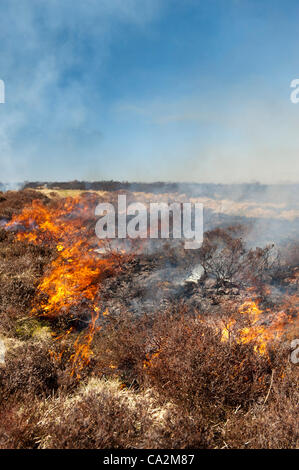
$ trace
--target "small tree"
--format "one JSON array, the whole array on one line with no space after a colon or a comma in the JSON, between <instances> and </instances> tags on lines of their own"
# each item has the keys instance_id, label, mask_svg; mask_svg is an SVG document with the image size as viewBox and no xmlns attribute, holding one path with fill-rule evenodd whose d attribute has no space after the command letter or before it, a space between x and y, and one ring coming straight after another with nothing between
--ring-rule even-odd
<instances>
[{"instance_id":1,"label":"small tree","mask_svg":"<svg viewBox=\"0 0 299 470\"><path fill-rule=\"evenodd\" d=\"M199 251L200 262L206 275L216 278L218 283L226 282L232 282L233 278L241 269L245 253L245 248L242 238L234 236L237 229L235 228L221 229L223 228L218 228L205 233L203 243Z\"/></svg>"}]
</instances>

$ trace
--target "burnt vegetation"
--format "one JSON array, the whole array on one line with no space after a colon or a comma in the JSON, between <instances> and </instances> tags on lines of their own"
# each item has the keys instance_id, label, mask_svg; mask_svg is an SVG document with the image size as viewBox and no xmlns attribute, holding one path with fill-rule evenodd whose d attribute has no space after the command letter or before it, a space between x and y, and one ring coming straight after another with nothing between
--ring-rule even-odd
<instances>
[{"instance_id":1,"label":"burnt vegetation","mask_svg":"<svg viewBox=\"0 0 299 470\"><path fill-rule=\"evenodd\" d=\"M94 220L86 208L93 208L98 196L92 193L82 194L69 214L70 199L49 198L34 189L0 193L0 337L5 346L5 360L0 366L0 448L295 448L299 446L298 425L298 367L290 361L290 346L292 339L298 338L298 300L299 248L295 241L281 246L248 247L246 243L248 228L240 225L214 228L205 233L201 249L186 252L180 244L174 245L170 242L149 247L133 241L128 252L105 246L104 254L95 254ZM70 233L69 220L74 221L75 231ZM189 276L198 268L200 273L195 279ZM33 205L35 212L23 213ZM87 227L82 241L82 226Z\"/></svg>"}]
</instances>

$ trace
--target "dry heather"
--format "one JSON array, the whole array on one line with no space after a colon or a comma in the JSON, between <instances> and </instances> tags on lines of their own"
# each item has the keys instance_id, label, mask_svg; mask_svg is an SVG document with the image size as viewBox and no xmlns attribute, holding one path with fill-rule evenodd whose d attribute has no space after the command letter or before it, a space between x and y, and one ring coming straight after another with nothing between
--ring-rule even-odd
<instances>
[{"instance_id":1,"label":"dry heather","mask_svg":"<svg viewBox=\"0 0 299 470\"><path fill-rule=\"evenodd\" d=\"M138 308L138 314L130 309L127 300L132 290L130 282L132 275L144 277L166 259L174 266L180 262L179 250L176 258L166 251L137 260L130 258L114 258L120 265L106 278L92 279L92 288L98 283L102 296L91 298L103 313L93 324L86 322L86 315L78 316L78 311L89 311L91 305L81 300L75 305L76 318L66 309L51 317L44 314L32 315L32 307L36 305L38 285L58 256L54 243L31 243L27 240L16 240L15 234L2 228L0 232L0 334L6 346L5 365L0 366L0 448L296 448L299 444L298 419L298 366L290 362L290 341L294 336L293 330L287 329L287 335L273 336L261 353L257 339L241 341L238 332L248 332L257 327L240 313L240 302L250 289L258 292L266 313L271 308L277 316L283 301L277 308L269 293L273 286L287 297L286 317L294 329L297 317L298 247L287 248L283 262L270 263L269 248L246 251L242 241L232 236L239 228L215 231L205 241L201 252L196 254L206 270L203 280L192 286L175 287L177 295L158 304L152 303L152 311ZM32 203L33 191L6 194L0 202L0 218L21 212L23 206ZM137 287L134 293L139 300L149 292ZM257 328L268 328L270 320L265 315ZM35 193L49 207L57 202ZM223 325L234 325L225 337ZM74 365L80 363L79 373L74 373ZM109 302L112 311L107 312L105 302ZM169 286L159 279L161 289ZM191 302L190 298L200 298L200 303Z\"/></svg>"}]
</instances>

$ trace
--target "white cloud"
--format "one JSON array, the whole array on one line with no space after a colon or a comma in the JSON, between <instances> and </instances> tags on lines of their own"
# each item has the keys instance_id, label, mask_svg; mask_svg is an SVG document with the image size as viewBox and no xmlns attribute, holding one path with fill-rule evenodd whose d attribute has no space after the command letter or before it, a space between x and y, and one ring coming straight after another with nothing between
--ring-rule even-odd
<instances>
[{"instance_id":1,"label":"white cloud","mask_svg":"<svg viewBox=\"0 0 299 470\"><path fill-rule=\"evenodd\" d=\"M87 135L100 139L101 131L92 104L96 93L100 101L100 90L101 74L105 69L105 62L109 54L111 42L121 38L120 28L126 24L142 29L159 15L162 7L158 0L86 0L80 2L51 0L5 0L1 2L0 27L0 78L4 80L6 85L6 104L0 110L0 133L1 137L0 150L1 180L5 180L30 178L30 166L40 152L41 170L47 171L42 162L42 157L47 146L54 144L57 137L63 147L63 131L70 151L76 152L80 139L84 140ZM62 86L66 74L71 74L73 69L80 70L80 79L71 78L67 84ZM85 55L89 53L96 66L96 76L90 77L89 63ZM93 88L96 80L98 89Z\"/></svg>"}]
</instances>

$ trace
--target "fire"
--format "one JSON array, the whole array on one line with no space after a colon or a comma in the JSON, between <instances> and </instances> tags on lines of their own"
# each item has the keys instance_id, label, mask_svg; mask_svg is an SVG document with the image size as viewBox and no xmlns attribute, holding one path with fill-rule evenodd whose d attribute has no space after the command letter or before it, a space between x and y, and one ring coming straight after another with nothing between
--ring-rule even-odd
<instances>
[{"instance_id":1,"label":"fire","mask_svg":"<svg viewBox=\"0 0 299 470\"><path fill-rule=\"evenodd\" d=\"M91 322L90 322L87 333L84 335L83 340L80 341L80 337L77 338L74 344L75 350L74 354L72 354L70 358L72 366L71 375L72 376L76 375L77 378L80 378L80 373L85 366L89 364L90 359L93 354L91 347L95 332L100 330L101 327L96 325L99 315L99 311L95 311L92 316Z\"/></svg>"},{"instance_id":2,"label":"fire","mask_svg":"<svg viewBox=\"0 0 299 470\"><path fill-rule=\"evenodd\" d=\"M43 302L33 309L33 313L38 313L38 310L47 316L55 316L58 312L69 311L83 299L93 302L98 291L97 281L101 278L102 273L108 268L112 266L109 260L105 259L97 258L86 241L79 240L69 247L60 247L58 257L52 262L50 270L48 274L41 282L38 287L39 292L47 295L47 300ZM73 312L70 316L74 316Z\"/></svg>"},{"instance_id":3,"label":"fire","mask_svg":"<svg viewBox=\"0 0 299 470\"><path fill-rule=\"evenodd\" d=\"M221 341L224 342L228 341L230 340L231 332L232 329L236 322L237 321L232 319L227 322L222 330L221 335Z\"/></svg>"},{"instance_id":4,"label":"fire","mask_svg":"<svg viewBox=\"0 0 299 470\"><path fill-rule=\"evenodd\" d=\"M25 207L21 214L17 215L6 225L6 229L16 229L16 239L51 248L55 254L46 273L37 287L37 293L31 313L33 315L54 318L65 315L74 322L84 313L84 318L89 320L87 330L78 336L74 344L74 352L71 356L72 375L80 376L83 367L88 364L92 355L91 345L95 334L99 328L97 324L100 316L99 303L99 289L101 281L105 276L120 267L125 255L104 250L105 256L101 256L95 251L99 249L99 242L94 233L94 209L97 203L97 195L90 194L56 200L46 203L36 200L29 207ZM282 311L275 315L261 310L258 304L253 301L245 302L239 309L239 318L230 318L221 329L221 342L236 341L240 343L254 343L254 349L258 354L265 355L267 351L267 345L270 341L280 338L285 330L285 325L291 321L290 316L284 312L298 311L298 296L289 297L289 303ZM147 355L143 363L145 369L151 368L161 349ZM74 326L67 331L67 336L76 331ZM102 314L105 318L110 313L106 310ZM115 368L112 363L109 368Z\"/></svg>"},{"instance_id":5,"label":"fire","mask_svg":"<svg viewBox=\"0 0 299 470\"><path fill-rule=\"evenodd\" d=\"M94 202L93 198L86 199L82 197L68 198L57 203L58 207L54 206L47 206L39 201L33 201L32 206L26 207L20 215L16 216L7 224L7 228L22 227L22 230L17 232L17 240L26 240L34 244L55 245L57 256L52 262L47 273L38 286L38 292L44 300L32 309L32 313L50 317L58 315L62 312L70 312L70 315L74 316L74 308L83 299L90 302L91 310L98 290L98 282L106 270L113 268L113 259L101 258L95 254L95 238L89 227L90 222L93 218Z\"/></svg>"},{"instance_id":6,"label":"fire","mask_svg":"<svg viewBox=\"0 0 299 470\"><path fill-rule=\"evenodd\" d=\"M115 259L112 255L104 258L95 253L95 248L99 247L99 241L94 234L94 209L96 205L96 196L90 194L86 196L82 195L74 198L67 198L48 205L40 201L33 201L32 205L23 209L22 213L16 216L7 224L6 229L18 229L16 236L18 240L51 247L56 250L56 254L46 274L40 282L37 288L37 294L31 314L52 318L65 314L75 320L78 314L84 309L84 315L91 318L87 333L78 337L74 344L75 352L71 357L72 367L72 375L76 374L79 376L82 369L89 361L92 354L91 345L94 335L98 328L96 324L100 312L97 306L100 280L115 268ZM109 315L107 309L102 315Z\"/></svg>"},{"instance_id":7,"label":"fire","mask_svg":"<svg viewBox=\"0 0 299 470\"><path fill-rule=\"evenodd\" d=\"M159 350L151 354L147 354L146 357L146 358L143 362L143 368L151 368L153 365L153 360L160 355L161 351Z\"/></svg>"},{"instance_id":8,"label":"fire","mask_svg":"<svg viewBox=\"0 0 299 470\"><path fill-rule=\"evenodd\" d=\"M278 339L284 334L286 325L293 321L283 310L275 315L271 314L265 315L265 314L254 301L247 301L240 306L239 311L242 320L245 320L248 325L239 329L236 319L230 319L221 332L221 342L228 342L231 338L240 343L246 344L249 343L254 343L254 351L261 355L265 355L267 351L267 344L271 341Z\"/></svg>"}]
</instances>

